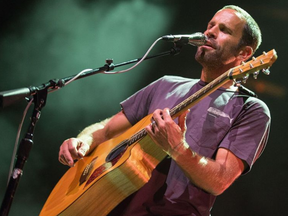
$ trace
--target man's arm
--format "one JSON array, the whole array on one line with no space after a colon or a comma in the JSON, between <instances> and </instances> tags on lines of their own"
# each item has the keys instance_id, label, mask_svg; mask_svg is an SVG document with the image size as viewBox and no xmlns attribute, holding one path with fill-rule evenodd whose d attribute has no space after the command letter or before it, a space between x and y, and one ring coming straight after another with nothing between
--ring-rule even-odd
<instances>
[{"instance_id":1,"label":"man's arm","mask_svg":"<svg viewBox=\"0 0 288 216\"><path fill-rule=\"evenodd\" d=\"M221 148L218 151L215 160L209 159L195 153L185 141L186 123L186 118L187 112L179 116L178 125L174 122L169 113L169 109L162 110L156 110L153 115L153 120L156 122L146 127L147 132L155 142L162 147L164 151L171 156L182 169L183 171L193 184L214 195L219 195L227 189L244 170L245 166L242 160L237 157L227 149Z\"/></svg>"},{"instance_id":2,"label":"man's arm","mask_svg":"<svg viewBox=\"0 0 288 216\"><path fill-rule=\"evenodd\" d=\"M171 152L171 156L188 176L192 183L206 191L214 195L219 195L225 191L241 174L244 170L245 167L243 161L237 157L230 151L223 148L219 148L217 152L215 160L209 159L197 154L190 149L185 147L181 149L179 148L177 151Z\"/></svg>"},{"instance_id":3,"label":"man's arm","mask_svg":"<svg viewBox=\"0 0 288 216\"><path fill-rule=\"evenodd\" d=\"M71 138L64 141L60 147L59 156L59 160L62 164L70 166L74 166L74 161L81 158L92 151L95 147L101 143L114 137L122 133L126 130L131 127L130 123L123 112L123 110L112 117L101 122L92 125L87 127L75 138Z\"/></svg>"}]
</instances>

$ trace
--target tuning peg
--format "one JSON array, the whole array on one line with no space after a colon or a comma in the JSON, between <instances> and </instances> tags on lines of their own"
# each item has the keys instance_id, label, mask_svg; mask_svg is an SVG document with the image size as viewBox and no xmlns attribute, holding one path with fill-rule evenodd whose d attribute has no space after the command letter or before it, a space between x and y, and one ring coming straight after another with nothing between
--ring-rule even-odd
<instances>
[{"instance_id":1,"label":"tuning peg","mask_svg":"<svg viewBox=\"0 0 288 216\"><path fill-rule=\"evenodd\" d=\"M262 71L265 75L269 75L270 73L270 72L269 68L265 69L262 69Z\"/></svg>"},{"instance_id":2,"label":"tuning peg","mask_svg":"<svg viewBox=\"0 0 288 216\"><path fill-rule=\"evenodd\" d=\"M257 79L258 76L260 72L259 71L255 71L253 74L253 78L256 79Z\"/></svg>"},{"instance_id":3,"label":"tuning peg","mask_svg":"<svg viewBox=\"0 0 288 216\"><path fill-rule=\"evenodd\" d=\"M241 86L241 80L235 80L234 78L234 86L237 87Z\"/></svg>"},{"instance_id":4,"label":"tuning peg","mask_svg":"<svg viewBox=\"0 0 288 216\"><path fill-rule=\"evenodd\" d=\"M244 79L242 79L244 84L245 84L249 77L249 74L247 74L242 78Z\"/></svg>"}]
</instances>

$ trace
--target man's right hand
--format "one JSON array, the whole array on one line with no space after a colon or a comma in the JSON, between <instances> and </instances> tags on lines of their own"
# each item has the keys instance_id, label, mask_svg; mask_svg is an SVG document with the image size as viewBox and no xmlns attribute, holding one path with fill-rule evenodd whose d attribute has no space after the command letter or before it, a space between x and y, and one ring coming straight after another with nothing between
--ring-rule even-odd
<instances>
[{"instance_id":1,"label":"man's right hand","mask_svg":"<svg viewBox=\"0 0 288 216\"><path fill-rule=\"evenodd\" d=\"M63 164L72 167L74 166L74 160L78 160L84 157L85 155L88 151L90 147L87 143L83 142L81 139L77 138L72 138L65 140L60 147L59 156L59 162Z\"/></svg>"}]
</instances>

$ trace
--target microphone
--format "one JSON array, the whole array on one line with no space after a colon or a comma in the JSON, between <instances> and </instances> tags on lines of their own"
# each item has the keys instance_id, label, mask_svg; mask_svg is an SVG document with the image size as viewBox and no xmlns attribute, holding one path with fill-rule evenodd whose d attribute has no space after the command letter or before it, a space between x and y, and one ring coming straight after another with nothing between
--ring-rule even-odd
<instances>
[{"instance_id":1,"label":"microphone","mask_svg":"<svg viewBox=\"0 0 288 216\"><path fill-rule=\"evenodd\" d=\"M196 32L198 33L189 34L191 35L186 34L182 35L170 35L162 36L161 39L163 39L165 41L171 42L180 43L184 45L188 44L191 45L196 46L200 46L205 44L207 40L207 36L200 32Z\"/></svg>"}]
</instances>

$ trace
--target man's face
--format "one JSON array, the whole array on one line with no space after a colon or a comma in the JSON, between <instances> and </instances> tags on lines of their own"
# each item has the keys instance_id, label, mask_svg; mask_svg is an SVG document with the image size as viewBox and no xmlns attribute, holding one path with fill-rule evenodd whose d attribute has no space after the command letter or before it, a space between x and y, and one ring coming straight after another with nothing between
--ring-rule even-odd
<instances>
[{"instance_id":1,"label":"man's face","mask_svg":"<svg viewBox=\"0 0 288 216\"><path fill-rule=\"evenodd\" d=\"M234 10L229 9L225 9L216 13L208 24L207 29L204 33L208 38L207 44L202 46L198 47L197 52L195 57L198 62L204 66L216 69L225 66L229 66L234 67L237 59L236 58L240 51L236 49L239 42L242 36L242 32L245 24L245 21L241 19L236 15Z\"/></svg>"}]
</instances>

